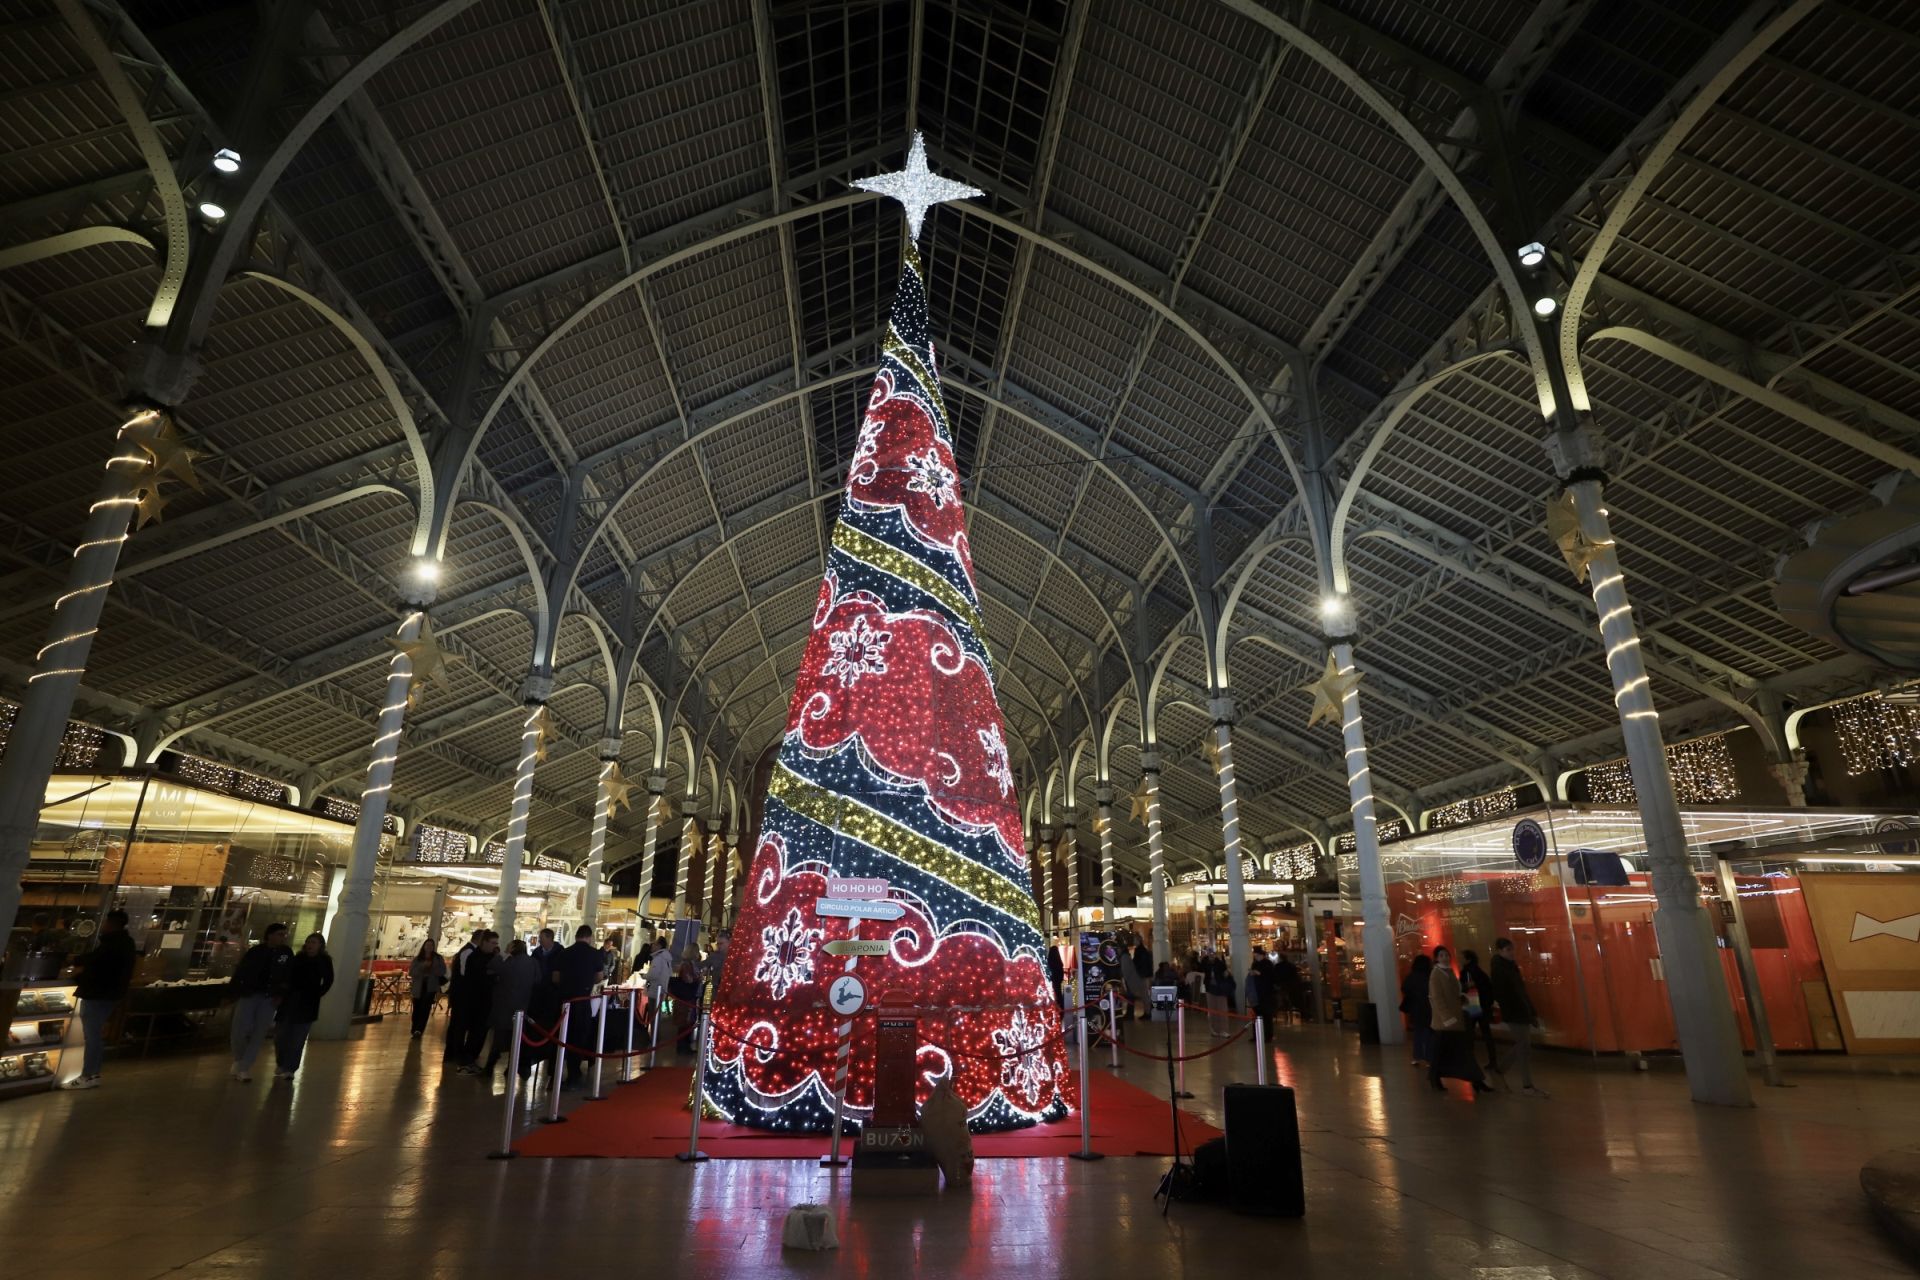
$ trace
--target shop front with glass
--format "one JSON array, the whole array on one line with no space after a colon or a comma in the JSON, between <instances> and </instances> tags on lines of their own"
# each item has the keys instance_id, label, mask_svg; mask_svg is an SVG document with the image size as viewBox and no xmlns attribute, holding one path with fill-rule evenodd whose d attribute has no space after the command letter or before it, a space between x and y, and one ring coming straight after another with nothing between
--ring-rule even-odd
<instances>
[{"instance_id":1,"label":"shop front with glass","mask_svg":"<svg viewBox=\"0 0 1920 1280\"><path fill-rule=\"evenodd\" d=\"M1394 842L1381 850L1395 944L1396 989L1415 955L1445 944L1455 955L1472 948L1485 966L1497 937L1510 938L1549 1044L1595 1052L1662 1052L1678 1048L1653 925L1654 900L1637 809L1558 805ZM1693 867L1718 938L1726 979L1749 1049L1754 1035L1736 949L1742 924L1776 1049L1901 1054L1920 1050L1920 951L1903 934L1920 912L1920 864L1912 815L1865 811L1699 807L1681 811ZM1366 995L1356 860L1347 854L1339 858L1340 900L1332 918L1317 918L1326 982L1350 1021ZM1516 858L1516 830L1535 823L1544 839L1537 868Z\"/></svg>"},{"instance_id":2,"label":"shop front with glass","mask_svg":"<svg viewBox=\"0 0 1920 1280\"><path fill-rule=\"evenodd\" d=\"M8 1047L0 1062L0 1084L43 1076L49 1084L78 1070L77 1027L52 1025L71 1011L71 984L61 976L75 957L91 946L105 912L125 910L138 955L130 992L111 1034L140 1045L193 1036L220 1015L221 996L240 957L270 922L287 923L295 944L309 932L322 930L335 873L350 852L353 825L267 798L214 790L155 770L99 775L56 774L50 779L24 882L22 907L9 941L5 989Z\"/></svg>"}]
</instances>

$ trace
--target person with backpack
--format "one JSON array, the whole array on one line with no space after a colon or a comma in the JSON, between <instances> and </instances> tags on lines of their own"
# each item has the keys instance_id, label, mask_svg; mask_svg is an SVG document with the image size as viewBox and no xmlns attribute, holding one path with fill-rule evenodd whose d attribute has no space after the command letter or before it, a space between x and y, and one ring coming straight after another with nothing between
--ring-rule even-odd
<instances>
[{"instance_id":1,"label":"person with backpack","mask_svg":"<svg viewBox=\"0 0 1920 1280\"><path fill-rule=\"evenodd\" d=\"M80 1017L84 1039L82 1073L63 1087L73 1090L93 1089L100 1086L106 1027L129 988L136 961L136 951L127 926L127 912L115 908L103 918L97 944L79 958L75 995L80 1003Z\"/></svg>"},{"instance_id":2,"label":"person with backpack","mask_svg":"<svg viewBox=\"0 0 1920 1280\"><path fill-rule=\"evenodd\" d=\"M235 1000L230 1035L232 1054L231 1077L240 1083L251 1082L251 1068L272 1028L279 1007L289 988L293 952L287 944L288 928L283 922L269 924L261 941L249 949L238 964L230 982L230 992Z\"/></svg>"},{"instance_id":3,"label":"person with backpack","mask_svg":"<svg viewBox=\"0 0 1920 1280\"><path fill-rule=\"evenodd\" d=\"M1495 941L1491 972L1489 978L1495 1004L1513 1039L1513 1049L1510 1065L1519 1072L1523 1094L1544 1099L1551 1096L1535 1085L1530 1073L1530 1042L1533 1029L1538 1023L1538 1012L1528 996L1521 972L1514 958L1512 941L1502 936Z\"/></svg>"}]
</instances>

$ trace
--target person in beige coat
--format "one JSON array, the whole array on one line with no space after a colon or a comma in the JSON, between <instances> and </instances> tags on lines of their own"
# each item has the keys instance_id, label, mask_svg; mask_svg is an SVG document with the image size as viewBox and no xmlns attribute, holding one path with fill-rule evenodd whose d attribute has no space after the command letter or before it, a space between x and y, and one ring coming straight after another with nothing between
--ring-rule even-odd
<instances>
[{"instance_id":1,"label":"person in beige coat","mask_svg":"<svg viewBox=\"0 0 1920 1280\"><path fill-rule=\"evenodd\" d=\"M1472 1052L1464 997L1459 979L1453 967L1450 950L1442 945L1433 952L1433 967L1429 980L1429 999L1431 1007L1431 1022L1435 1035L1435 1046L1428 1077L1435 1090L1444 1091L1443 1077L1451 1076L1468 1081L1477 1093L1487 1091L1489 1087Z\"/></svg>"}]
</instances>

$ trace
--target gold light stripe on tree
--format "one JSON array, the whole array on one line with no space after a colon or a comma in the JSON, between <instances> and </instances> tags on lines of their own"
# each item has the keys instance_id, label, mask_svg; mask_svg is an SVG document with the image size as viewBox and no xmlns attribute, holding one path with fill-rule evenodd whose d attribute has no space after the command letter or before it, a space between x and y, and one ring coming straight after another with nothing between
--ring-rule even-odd
<instances>
[{"instance_id":1,"label":"gold light stripe on tree","mask_svg":"<svg viewBox=\"0 0 1920 1280\"><path fill-rule=\"evenodd\" d=\"M848 797L840 796L804 779L783 764L776 766L768 793L800 815L825 828L850 837L965 892L1005 914L1038 928L1038 915L1031 893L1009 878L948 849L936 841Z\"/></svg>"},{"instance_id":2,"label":"gold light stripe on tree","mask_svg":"<svg viewBox=\"0 0 1920 1280\"><path fill-rule=\"evenodd\" d=\"M951 436L951 429L947 419L943 396L937 381L926 368L912 348L907 345L890 325L884 347L884 352L899 361L913 376L923 390L923 395L938 416L938 426Z\"/></svg>"},{"instance_id":3,"label":"gold light stripe on tree","mask_svg":"<svg viewBox=\"0 0 1920 1280\"><path fill-rule=\"evenodd\" d=\"M961 592L949 581L923 564L881 540L841 521L832 536L835 547L872 568L904 581L938 600L970 628L984 648L986 635L984 621Z\"/></svg>"}]
</instances>

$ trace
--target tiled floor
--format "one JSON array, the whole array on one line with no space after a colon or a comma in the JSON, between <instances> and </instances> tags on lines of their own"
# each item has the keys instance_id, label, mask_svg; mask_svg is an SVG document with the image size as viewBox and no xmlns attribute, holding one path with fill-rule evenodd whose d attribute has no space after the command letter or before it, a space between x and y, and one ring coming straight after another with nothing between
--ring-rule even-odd
<instances>
[{"instance_id":1,"label":"tiled floor","mask_svg":"<svg viewBox=\"0 0 1920 1280\"><path fill-rule=\"evenodd\" d=\"M971 1192L922 1201L849 1201L831 1175L806 1162L490 1161L500 1109L481 1082L442 1073L437 1041L413 1042L392 1022L347 1045L317 1045L298 1084L230 1084L220 1055L113 1063L99 1092L34 1096L0 1104L0 1275L81 1280L181 1276L424 1278L540 1274L668 1278L1013 1274L1025 1277L1448 1277L1513 1280L1577 1277L1876 1277L1913 1274L1871 1223L1856 1181L1862 1161L1882 1148L1920 1141L1920 1080L1805 1072L1794 1089L1762 1091L1759 1110L1735 1113L1693 1107L1678 1073L1636 1073L1548 1056L1540 1076L1553 1100L1433 1094L1398 1049L1362 1050L1351 1037L1313 1029L1282 1030L1275 1050L1279 1074L1298 1089L1310 1204L1305 1221L1248 1220L1218 1208L1178 1206L1164 1219L1150 1199L1163 1161L986 1161ZM788 1205L813 1199L837 1205L843 1249L825 1255L781 1254L779 1225ZM1252 1074L1251 1054L1232 1050L1195 1067L1196 1109L1217 1114L1217 1084ZM1128 1074L1146 1088L1163 1079L1148 1063L1132 1063Z\"/></svg>"}]
</instances>

